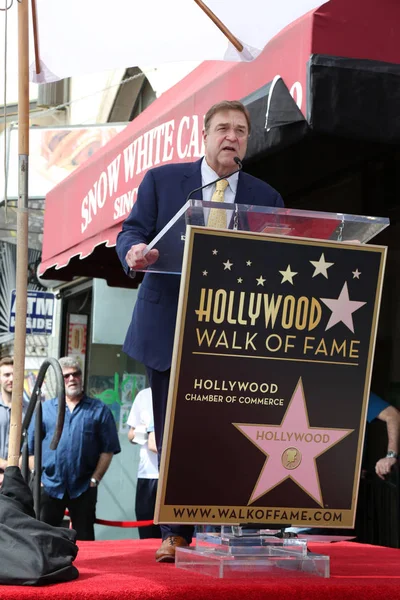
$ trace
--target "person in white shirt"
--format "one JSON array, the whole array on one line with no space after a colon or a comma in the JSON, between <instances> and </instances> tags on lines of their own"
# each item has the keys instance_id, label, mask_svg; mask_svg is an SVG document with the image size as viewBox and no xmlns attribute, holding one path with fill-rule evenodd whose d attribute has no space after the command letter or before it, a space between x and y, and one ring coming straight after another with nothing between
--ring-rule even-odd
<instances>
[{"instance_id":1,"label":"person in white shirt","mask_svg":"<svg viewBox=\"0 0 400 600\"><path fill-rule=\"evenodd\" d=\"M157 448L155 439L151 388L146 388L138 393L133 403L127 422L130 427L128 434L128 439L134 444L140 444L140 458L138 472L135 506L136 520L153 520L154 514L158 480L159 475L158 466ZM138 527L140 539L151 538L160 538L162 533L158 525Z\"/></svg>"}]
</instances>

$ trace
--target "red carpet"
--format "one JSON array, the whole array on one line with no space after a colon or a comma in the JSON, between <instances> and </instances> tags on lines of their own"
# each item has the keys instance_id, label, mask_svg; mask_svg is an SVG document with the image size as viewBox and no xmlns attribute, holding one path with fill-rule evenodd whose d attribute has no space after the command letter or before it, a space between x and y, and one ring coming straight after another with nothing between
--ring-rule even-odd
<instances>
[{"instance_id":1,"label":"red carpet","mask_svg":"<svg viewBox=\"0 0 400 600\"><path fill-rule=\"evenodd\" d=\"M250 581L241 579L220 580L178 569L172 564L155 564L154 553L158 545L158 540L124 541L80 542L80 549L75 563L80 572L80 578L73 582L38 588L30 587L0 586L0 600L7 600L51 600L93 600L97 599L138 600L265 600L270 598L274 600L346 600L350 599L365 600L400 600L400 555L399 550L345 542L324 545L314 544L310 549L331 556L331 578L304 577L285 580L274 577L254 578Z\"/></svg>"}]
</instances>

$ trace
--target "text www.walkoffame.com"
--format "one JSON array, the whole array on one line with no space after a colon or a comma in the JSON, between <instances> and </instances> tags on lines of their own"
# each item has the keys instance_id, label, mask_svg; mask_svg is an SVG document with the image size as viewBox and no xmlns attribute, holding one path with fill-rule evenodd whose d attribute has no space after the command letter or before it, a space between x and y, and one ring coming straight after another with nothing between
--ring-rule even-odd
<instances>
[{"instance_id":1,"label":"text www.walkoffame.com","mask_svg":"<svg viewBox=\"0 0 400 600\"><path fill-rule=\"evenodd\" d=\"M338 523L342 522L342 511L329 511L304 509L300 510L271 509L263 508L245 508L235 509L229 508L181 507L173 509L174 516L183 520L187 520L197 519L201 520L208 519L217 521L221 519L236 520L236 522L252 522L256 521L292 523L302 521L318 521L326 523Z\"/></svg>"}]
</instances>

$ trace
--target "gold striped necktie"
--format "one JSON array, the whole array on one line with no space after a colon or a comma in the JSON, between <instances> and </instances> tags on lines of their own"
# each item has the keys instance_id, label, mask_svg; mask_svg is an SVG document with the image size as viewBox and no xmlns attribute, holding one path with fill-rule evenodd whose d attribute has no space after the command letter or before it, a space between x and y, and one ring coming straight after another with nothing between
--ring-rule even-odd
<instances>
[{"instance_id":1,"label":"gold striped necktie","mask_svg":"<svg viewBox=\"0 0 400 600\"><path fill-rule=\"evenodd\" d=\"M225 209L211 208L207 224L207 227L216 228L222 229L227 228L227 218ZM222 179L216 183L216 188L212 196L211 201L214 202L224 202L224 194L225 190L228 185L228 181L226 179Z\"/></svg>"}]
</instances>

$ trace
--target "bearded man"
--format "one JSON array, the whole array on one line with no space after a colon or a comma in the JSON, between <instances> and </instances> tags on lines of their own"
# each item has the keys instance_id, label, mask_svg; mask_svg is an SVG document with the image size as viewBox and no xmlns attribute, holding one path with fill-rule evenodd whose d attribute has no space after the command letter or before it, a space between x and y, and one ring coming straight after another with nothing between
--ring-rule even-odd
<instances>
[{"instance_id":1,"label":"bearded man","mask_svg":"<svg viewBox=\"0 0 400 600\"><path fill-rule=\"evenodd\" d=\"M113 456L121 451L115 421L109 408L100 400L88 397L83 393L82 373L80 365L73 357L64 357L59 360L65 382L66 408L64 426L58 446L55 451L49 448L53 437L57 420L58 398L43 402L42 449L42 469L41 480L42 484L40 520L54 526L61 526L66 508L68 508L73 528L77 531L77 540L94 540L94 524L96 516L97 488L111 463ZM34 470L34 423L32 423L28 435L29 459L30 468Z\"/></svg>"}]
</instances>

